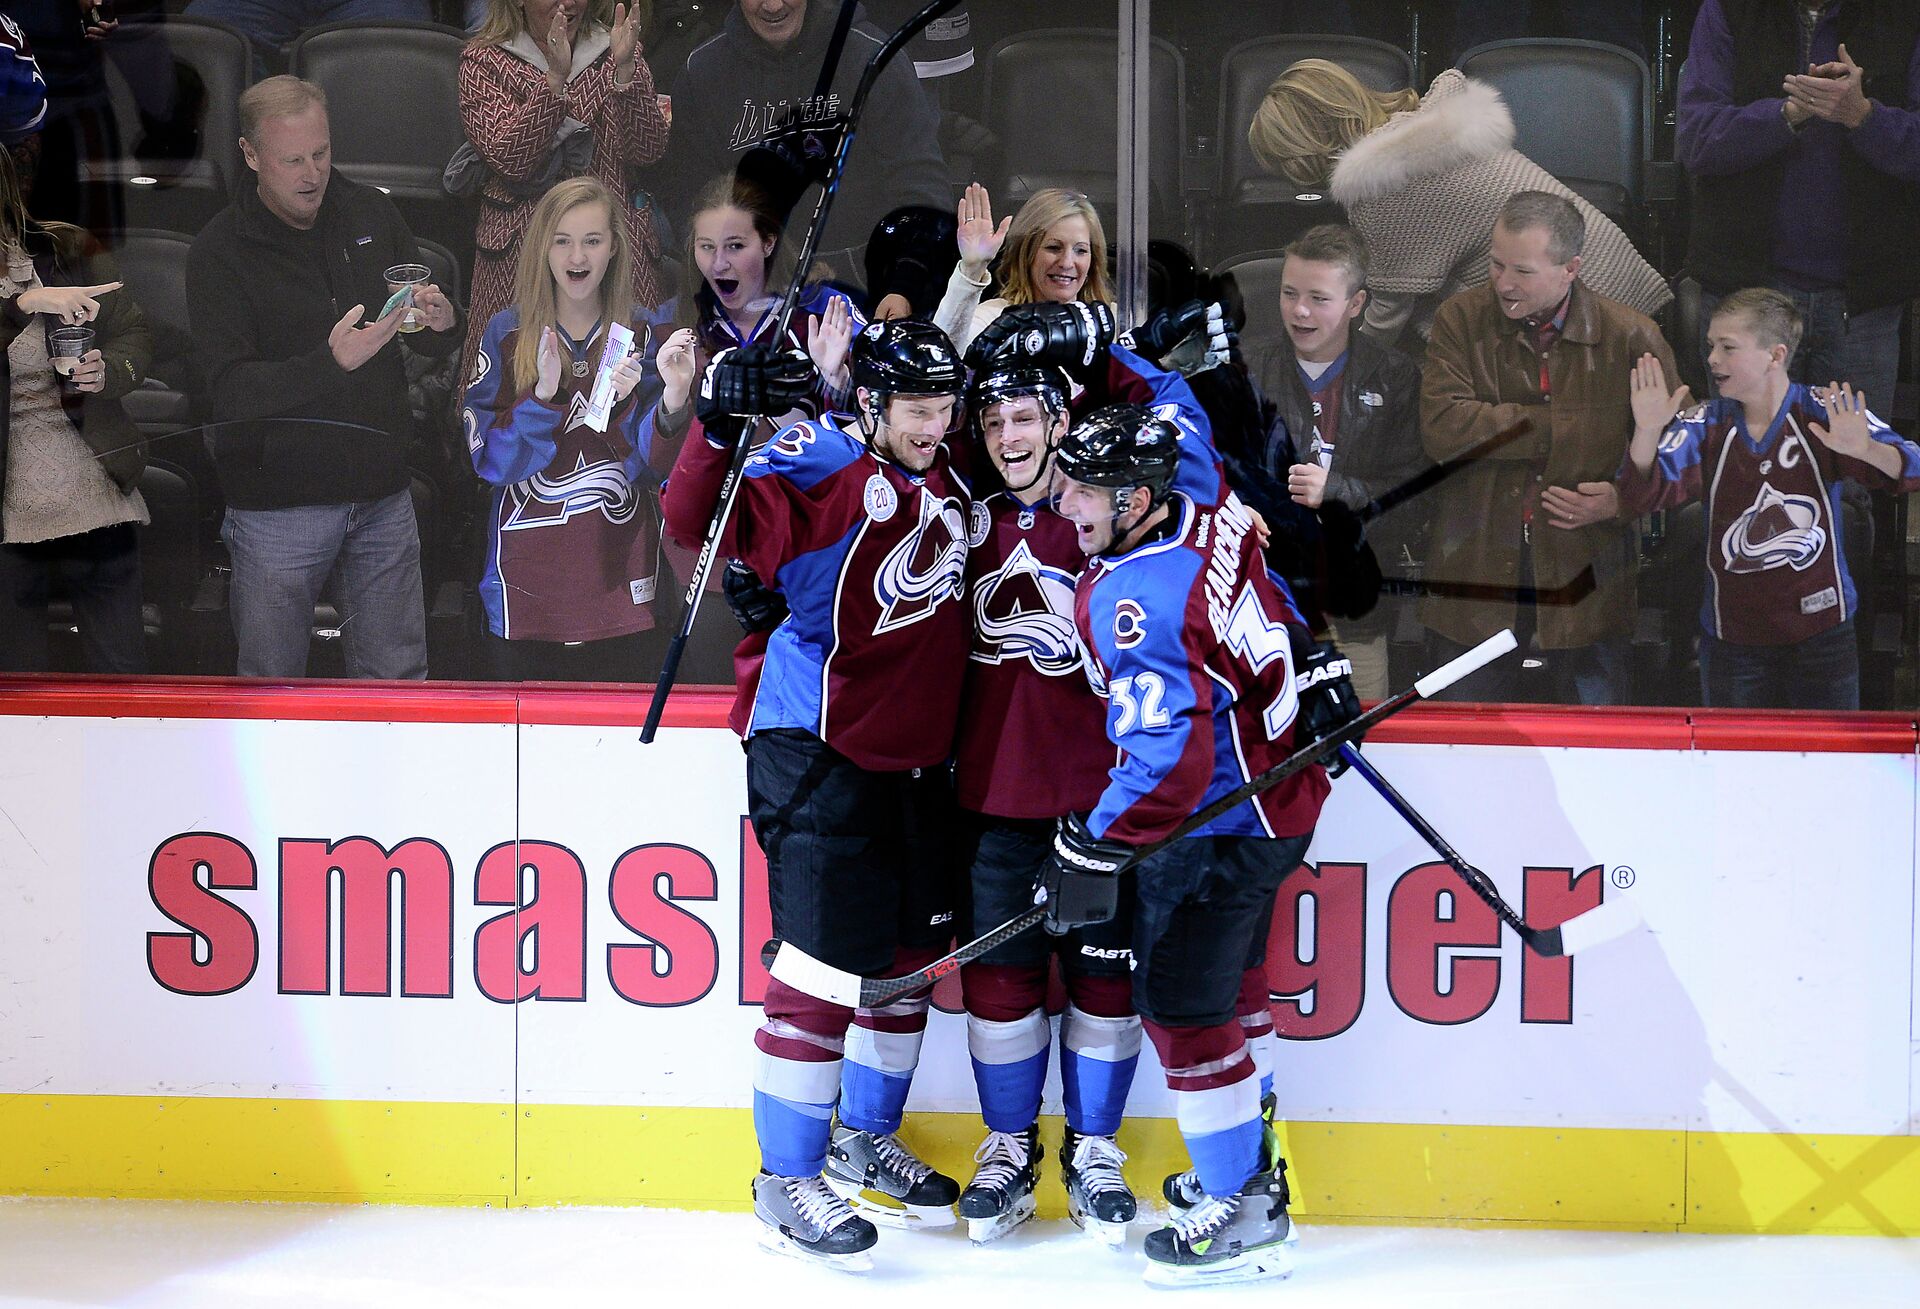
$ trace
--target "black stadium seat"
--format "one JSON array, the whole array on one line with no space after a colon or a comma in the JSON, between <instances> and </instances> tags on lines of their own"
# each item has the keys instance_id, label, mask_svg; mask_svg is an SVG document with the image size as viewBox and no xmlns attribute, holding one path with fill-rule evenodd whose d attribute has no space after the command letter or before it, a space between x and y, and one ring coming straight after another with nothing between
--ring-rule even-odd
<instances>
[{"instance_id":1,"label":"black stadium seat","mask_svg":"<svg viewBox=\"0 0 1920 1309\"><path fill-rule=\"evenodd\" d=\"M125 193L128 225L195 232L224 205L246 169L239 148L238 99L249 82L249 47L245 37L225 24L171 16L163 22L126 20L115 38L117 58L103 61L122 151L118 159L81 161L81 183L119 185ZM124 65L142 83L138 93L122 70Z\"/></svg>"},{"instance_id":2,"label":"black stadium seat","mask_svg":"<svg viewBox=\"0 0 1920 1309\"><path fill-rule=\"evenodd\" d=\"M1085 193L1097 208L1112 240L1118 218L1116 181L1118 153L1117 35L1110 29L1043 29L998 41L986 58L983 93L987 126L1000 141L1001 173L991 188L996 215L1014 212L1038 189L1057 187ZM1155 236L1184 239L1183 197L1185 173L1185 76L1183 59L1171 42L1155 37L1150 58L1149 159L1151 182L1149 221Z\"/></svg>"},{"instance_id":3,"label":"black stadium seat","mask_svg":"<svg viewBox=\"0 0 1920 1309\"><path fill-rule=\"evenodd\" d=\"M1323 58L1341 66L1372 90L1393 91L1410 87L1414 74L1413 60L1404 50L1385 42L1352 36L1311 34L1258 37L1234 46L1222 60L1220 110L1216 137L1221 169L1208 231L1207 252L1214 259L1253 248L1277 246L1311 224L1338 219L1339 209L1325 198L1301 199L1302 189L1286 178L1267 173L1260 165L1247 140L1247 129L1273 80L1290 65L1307 58Z\"/></svg>"},{"instance_id":4,"label":"black stadium seat","mask_svg":"<svg viewBox=\"0 0 1920 1309\"><path fill-rule=\"evenodd\" d=\"M1516 127L1516 147L1631 233L1640 227L1652 141L1653 111L1652 81L1645 61L1626 49L1597 42L1565 39L1527 38L1485 44L1465 52L1460 61L1461 71L1498 89L1510 107Z\"/></svg>"}]
</instances>

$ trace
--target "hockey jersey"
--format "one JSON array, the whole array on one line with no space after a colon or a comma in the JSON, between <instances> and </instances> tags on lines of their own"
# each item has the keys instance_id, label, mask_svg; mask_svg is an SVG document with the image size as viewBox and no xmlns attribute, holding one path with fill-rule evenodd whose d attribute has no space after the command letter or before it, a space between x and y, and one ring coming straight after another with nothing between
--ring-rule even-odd
<instances>
[{"instance_id":1,"label":"hockey jersey","mask_svg":"<svg viewBox=\"0 0 1920 1309\"><path fill-rule=\"evenodd\" d=\"M492 486L485 566L479 588L490 631L509 640L584 641L629 634L654 627L653 607L660 584L658 490L678 445L657 440L641 423L660 392L659 376L650 365L633 392L612 410L605 433L594 430L584 421L596 369L579 378L565 368L552 401L508 393L506 366L518 339L518 308L509 306L489 322L464 401L463 422L470 457L479 476ZM650 361L656 348L657 316L637 307L631 324L637 347Z\"/></svg>"},{"instance_id":2,"label":"hockey jersey","mask_svg":"<svg viewBox=\"0 0 1920 1309\"><path fill-rule=\"evenodd\" d=\"M1636 515L1703 499L1707 512L1706 561L1708 578L1701 613L1703 631L1737 645L1779 645L1801 641L1837 626L1854 614L1857 599L1839 528L1840 481L1848 477L1872 489L1903 493L1920 489L1920 449L1868 414L1871 439L1900 450L1903 468L1897 480L1865 462L1836 454L1812 433L1809 425L1829 423L1821 393L1796 382L1762 436L1752 437L1741 405L1721 397L1681 415L1663 434L1652 469L1642 475L1627 459L1618 481L1625 510Z\"/></svg>"},{"instance_id":3,"label":"hockey jersey","mask_svg":"<svg viewBox=\"0 0 1920 1309\"><path fill-rule=\"evenodd\" d=\"M1003 490L975 504L971 513L967 588L973 628L955 762L958 801L968 809L1004 818L1043 819L1089 810L1100 796L1116 754L1103 731L1106 707L1089 686L1084 656L1074 624L1074 587L1085 562L1073 525L1046 506L1027 507ZM1109 354L1104 396L1150 406L1181 428L1182 456L1177 486L1207 505L1224 495L1225 479L1213 446L1206 417L1185 380L1118 346Z\"/></svg>"},{"instance_id":4,"label":"hockey jersey","mask_svg":"<svg viewBox=\"0 0 1920 1309\"><path fill-rule=\"evenodd\" d=\"M806 729L864 769L898 771L941 764L951 757L968 642L964 584L971 492L943 444L927 473L915 475L870 453L859 435L833 417L790 425L749 459L720 549L742 560L787 598L791 614L770 636L757 683L739 688L752 701L745 734L776 728ZM696 425L665 492L669 530L684 545L699 544L730 456L701 437Z\"/></svg>"},{"instance_id":5,"label":"hockey jersey","mask_svg":"<svg viewBox=\"0 0 1920 1309\"><path fill-rule=\"evenodd\" d=\"M1171 533L1090 564L1077 586L1076 623L1108 698L1107 735L1123 754L1087 823L1094 835L1140 845L1162 838L1197 810L1279 763L1292 752L1297 708L1290 629L1305 626L1285 587L1268 573L1255 537L1252 515L1235 495L1207 508L1183 494L1174 496ZM1296 836L1312 831L1328 788L1324 770L1314 765L1213 821L1194 835Z\"/></svg>"}]
</instances>

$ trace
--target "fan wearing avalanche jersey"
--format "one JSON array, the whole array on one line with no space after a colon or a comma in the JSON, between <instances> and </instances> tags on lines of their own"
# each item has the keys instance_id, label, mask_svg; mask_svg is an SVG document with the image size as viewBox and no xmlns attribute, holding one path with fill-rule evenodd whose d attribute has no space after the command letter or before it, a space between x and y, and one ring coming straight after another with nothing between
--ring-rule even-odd
<instances>
[{"instance_id":1,"label":"fan wearing avalanche jersey","mask_svg":"<svg viewBox=\"0 0 1920 1309\"><path fill-rule=\"evenodd\" d=\"M1900 495L1920 489L1920 447L1891 431L1847 383L1818 390L1790 381L1788 371L1803 329L1799 312L1788 296L1757 287L1722 299L1709 325L1709 366L1720 398L1686 411L1687 387L1669 394L1662 366L1649 356L1638 361L1631 381L1636 430L1619 476L1623 507L1632 514L1703 500L1705 507L1707 584L1701 612L1700 670L1705 705L1849 710L1859 708L1858 659L1853 620L1857 593L1839 531L1841 479Z\"/></svg>"},{"instance_id":2,"label":"fan wearing avalanche jersey","mask_svg":"<svg viewBox=\"0 0 1920 1309\"><path fill-rule=\"evenodd\" d=\"M928 323L907 320L873 323L856 336L850 356L857 414L793 423L748 460L720 552L741 559L785 599L790 613L771 634L758 682L743 685L750 818L767 859L772 928L780 939L833 966L869 976L902 975L935 960L952 938L952 800L949 768L969 641L964 582L971 494L946 445L964 383L964 369L945 335ZM952 1223L958 1185L914 1157L896 1136L927 1020L926 992L879 1010L853 1010L811 997L772 980L756 1039L755 1122L762 1162L754 1203L771 1247L842 1266L868 1260L876 1230L841 1195L900 1225ZM781 411L813 384L805 353L750 345L721 353L707 371L697 403L699 419L664 494L668 529L683 545L698 545L716 501L743 415Z\"/></svg>"},{"instance_id":3,"label":"fan wearing avalanche jersey","mask_svg":"<svg viewBox=\"0 0 1920 1309\"><path fill-rule=\"evenodd\" d=\"M1234 495L1206 505L1175 488L1182 453L1176 425L1138 406L1112 406L1073 427L1056 453L1058 505L1089 562L1076 587L1076 627L1108 700L1107 734L1121 755L1091 813L1062 823L1047 881L1049 912L1063 927L1112 913L1115 877L1136 847L1164 838L1194 811L1285 759L1296 744L1358 711L1338 664L1304 674L1305 687L1296 686L1296 654L1312 648L1311 637L1285 588L1265 570L1253 516ZM1238 1012L1250 944L1271 912L1274 892L1306 851L1328 784L1323 769L1311 767L1139 864L1132 936L1134 1003L1161 1058L1194 1168L1165 1185L1176 1216L1146 1241L1149 1280L1178 1283L1231 1281L1284 1274L1288 1270L1285 1165L1262 1122L1259 1085Z\"/></svg>"}]
</instances>

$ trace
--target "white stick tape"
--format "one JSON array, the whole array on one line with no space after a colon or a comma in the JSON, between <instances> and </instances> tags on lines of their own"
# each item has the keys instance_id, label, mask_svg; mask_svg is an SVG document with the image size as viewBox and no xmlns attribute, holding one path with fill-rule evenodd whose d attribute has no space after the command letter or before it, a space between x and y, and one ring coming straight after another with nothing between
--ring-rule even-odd
<instances>
[{"instance_id":1,"label":"white stick tape","mask_svg":"<svg viewBox=\"0 0 1920 1309\"><path fill-rule=\"evenodd\" d=\"M1517 647L1517 640L1510 629L1499 633L1416 682L1414 688L1421 699L1429 698Z\"/></svg>"},{"instance_id":2,"label":"white stick tape","mask_svg":"<svg viewBox=\"0 0 1920 1309\"><path fill-rule=\"evenodd\" d=\"M807 995L851 1008L860 1007L861 977L819 961L788 942L782 942L778 948L769 974L784 984Z\"/></svg>"}]
</instances>

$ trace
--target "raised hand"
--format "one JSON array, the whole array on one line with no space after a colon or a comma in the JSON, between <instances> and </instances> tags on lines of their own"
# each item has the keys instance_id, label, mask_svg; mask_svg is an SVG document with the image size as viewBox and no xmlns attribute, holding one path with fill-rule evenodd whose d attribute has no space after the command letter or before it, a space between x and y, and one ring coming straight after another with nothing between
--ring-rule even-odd
<instances>
[{"instance_id":1,"label":"raised hand","mask_svg":"<svg viewBox=\"0 0 1920 1309\"><path fill-rule=\"evenodd\" d=\"M556 6L548 31L542 40L542 50L546 60L549 86L556 94L563 91L571 73L573 52L567 17L564 8Z\"/></svg>"},{"instance_id":2,"label":"raised hand","mask_svg":"<svg viewBox=\"0 0 1920 1309\"><path fill-rule=\"evenodd\" d=\"M536 359L537 369L534 396L544 402L553 400L558 390L562 368L561 354L557 338L552 326L543 326Z\"/></svg>"},{"instance_id":3,"label":"raised hand","mask_svg":"<svg viewBox=\"0 0 1920 1309\"><path fill-rule=\"evenodd\" d=\"M844 384L844 369L854 330L849 304L842 296L831 296L823 315L809 315L808 352L820 374L830 385L838 388Z\"/></svg>"},{"instance_id":4,"label":"raised hand","mask_svg":"<svg viewBox=\"0 0 1920 1309\"><path fill-rule=\"evenodd\" d=\"M609 45L613 63L613 79L624 87L632 82L635 72L635 63L639 48L640 6L637 0L633 5L615 4Z\"/></svg>"},{"instance_id":5,"label":"raised hand","mask_svg":"<svg viewBox=\"0 0 1920 1309\"><path fill-rule=\"evenodd\" d=\"M384 317L362 326L360 321L365 311L364 304L354 304L336 323L329 333L328 342L333 358L343 371L354 371L376 355L396 334L405 311L405 305L398 305Z\"/></svg>"},{"instance_id":6,"label":"raised hand","mask_svg":"<svg viewBox=\"0 0 1920 1309\"><path fill-rule=\"evenodd\" d=\"M685 407L694 382L696 358L694 347L694 331L690 328L681 328L669 336L656 356L656 366L663 381L662 407L667 412L676 413Z\"/></svg>"},{"instance_id":7,"label":"raised hand","mask_svg":"<svg viewBox=\"0 0 1920 1309\"><path fill-rule=\"evenodd\" d=\"M1828 424L1824 427L1815 421L1808 424L1814 436L1835 453L1859 459L1865 457L1873 447L1867 415L1868 411L1864 394L1856 391L1848 383L1831 383L1821 397L1828 415Z\"/></svg>"},{"instance_id":8,"label":"raised hand","mask_svg":"<svg viewBox=\"0 0 1920 1309\"><path fill-rule=\"evenodd\" d=\"M23 312L56 316L65 325L73 326L82 325L97 318L99 310L98 298L119 289L124 283L116 282L89 286L45 286L21 293L17 298L17 304Z\"/></svg>"},{"instance_id":9,"label":"raised hand","mask_svg":"<svg viewBox=\"0 0 1920 1309\"><path fill-rule=\"evenodd\" d=\"M956 238L961 260L975 281L999 251L1009 230L1012 215L1002 219L998 226L994 226L989 192L978 182L970 183L958 204L956 214L958 225Z\"/></svg>"},{"instance_id":10,"label":"raised hand","mask_svg":"<svg viewBox=\"0 0 1920 1309\"><path fill-rule=\"evenodd\" d=\"M1691 401L1690 389L1684 385L1672 393L1668 393L1663 365L1650 351L1637 360L1630 376L1631 407L1637 431L1663 432Z\"/></svg>"}]
</instances>

